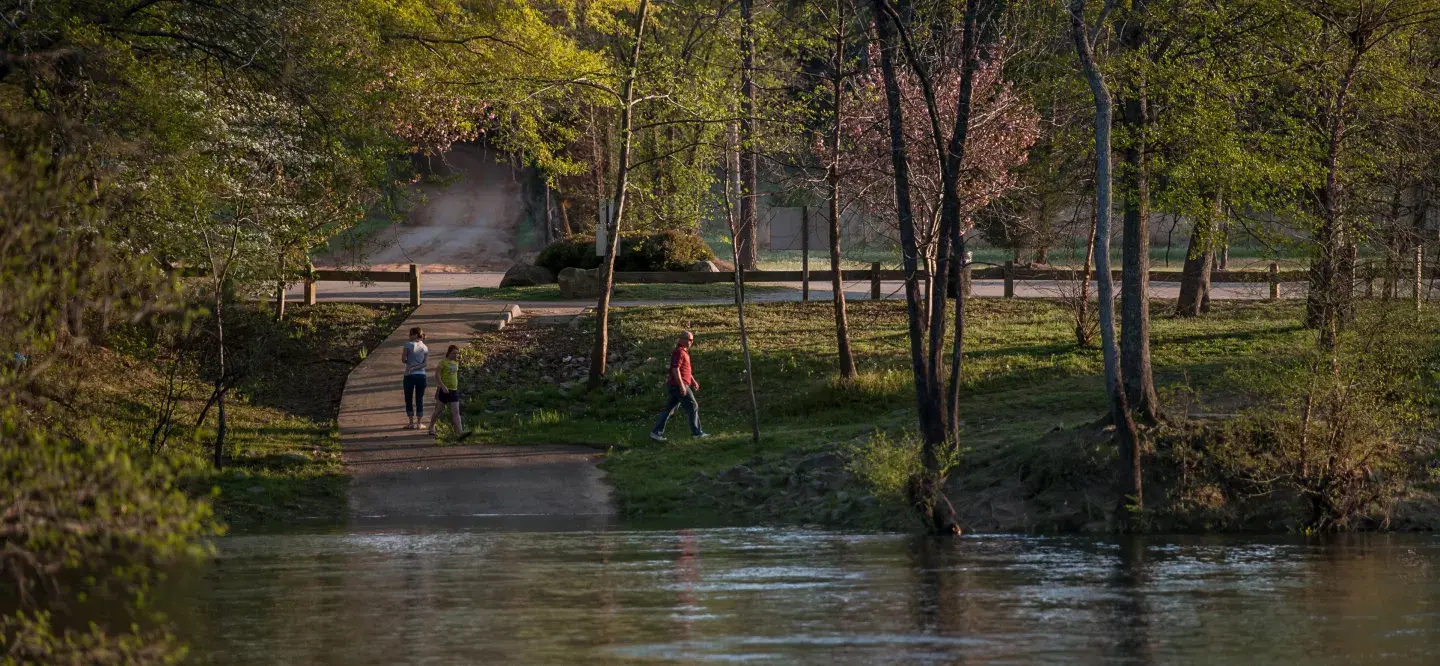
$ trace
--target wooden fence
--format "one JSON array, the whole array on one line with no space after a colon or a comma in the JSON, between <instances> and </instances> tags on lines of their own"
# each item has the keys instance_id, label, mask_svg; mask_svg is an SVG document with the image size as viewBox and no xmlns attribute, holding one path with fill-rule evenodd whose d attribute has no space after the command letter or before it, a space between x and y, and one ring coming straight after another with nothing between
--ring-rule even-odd
<instances>
[{"instance_id":1,"label":"wooden fence","mask_svg":"<svg viewBox=\"0 0 1440 666\"><path fill-rule=\"evenodd\" d=\"M1003 280L1004 297L1014 297L1016 281L1074 281L1080 279L1081 271L1073 269L1036 269L1016 266L1008 260L1003 266L967 267L966 271L970 280ZM616 284L700 284L729 283L735 280L734 272L615 272ZM1266 271L1215 270L1211 272L1211 283L1250 283L1269 284L1270 299L1278 299L1280 283L1308 280L1308 270L1281 271L1273 261ZM788 270L784 271L744 271L746 283L802 282L803 297L808 299L809 282L830 282L834 272L826 270L807 271ZM882 299L882 282L905 281L908 274L905 270L882 269L878 261L868 269L841 270L841 281L869 281L871 299ZM1181 282L1183 275L1181 271L1153 270L1149 272L1151 282ZM1111 272L1115 280L1120 280L1122 271L1116 270ZM926 273L920 270L919 277L924 278Z\"/></svg>"},{"instance_id":2,"label":"wooden fence","mask_svg":"<svg viewBox=\"0 0 1440 666\"><path fill-rule=\"evenodd\" d=\"M417 308L420 304L420 275L417 264L410 264L407 271L359 271L313 270L308 273L304 282L304 303L313 306L317 301L316 283L324 281L360 282L408 283L410 305Z\"/></svg>"},{"instance_id":3,"label":"wooden fence","mask_svg":"<svg viewBox=\"0 0 1440 666\"><path fill-rule=\"evenodd\" d=\"M420 274L417 265L411 264L408 271L359 271L313 270L304 278L304 303L314 305L316 301L316 283L321 281L408 283L411 306L420 306ZM1015 297L1015 283L1019 281L1079 281L1081 271L1072 269L1041 269L1018 267L1008 260L1003 266L966 267L967 280L1003 280L1003 294L1007 299ZM1248 283L1269 285L1269 300L1279 299L1281 282L1302 282L1308 280L1308 270L1280 270L1277 263L1271 262L1267 270L1212 270L1211 283ZM707 272L661 271L657 272L615 272L615 284L701 284L732 283L736 277L732 271ZM769 283L802 282L802 299L808 300L810 282L829 283L832 279L832 270L788 270L784 271L744 271L746 283ZM885 269L877 262L867 269L841 270L841 281L870 281L870 299L882 299L882 282L904 281L908 274L903 270ZM1153 270L1149 272L1150 282L1181 282L1183 275L1181 271ZM1429 279L1440 278L1440 270L1431 269ZM1121 279L1122 271L1116 270L1111 272L1115 280ZM1421 276L1417 270L1414 281L1419 284ZM922 270L919 275L922 279L926 276Z\"/></svg>"}]
</instances>

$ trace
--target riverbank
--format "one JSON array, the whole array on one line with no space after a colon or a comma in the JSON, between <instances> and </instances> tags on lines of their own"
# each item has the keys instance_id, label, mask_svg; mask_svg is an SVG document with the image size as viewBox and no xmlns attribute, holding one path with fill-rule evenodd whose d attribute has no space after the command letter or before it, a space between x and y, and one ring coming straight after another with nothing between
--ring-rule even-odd
<instances>
[{"instance_id":1,"label":"riverbank","mask_svg":"<svg viewBox=\"0 0 1440 666\"><path fill-rule=\"evenodd\" d=\"M478 441L496 443L576 443L608 450L605 464L623 516L736 523L801 523L864 527L908 525L899 484L916 451L907 431L915 422L902 302L852 302L849 322L860 376L849 384L836 378L832 310L828 304L770 303L753 306L748 316L762 432L760 444L750 442L750 406L732 306L633 308L614 312L609 376L600 391L586 392L583 386L592 337L591 319L569 326L521 325L483 336L464 354L468 408ZM1106 411L1098 349L1076 346L1068 313L1059 303L1037 300L988 300L971 302L962 403L964 451L951 478L950 497L969 524L986 529L1013 531L1103 530L1114 513L1114 447L1098 421ZM1151 340L1155 377L1166 410L1177 423L1231 424L1240 412L1281 398L1287 387L1256 373L1261 369L1292 370L1296 358L1314 348L1314 333L1301 326L1302 303L1217 303L1204 319L1187 320L1164 316L1165 304L1157 300ZM1233 505L1217 508L1197 499L1205 491L1177 483L1172 442L1194 442L1198 435L1179 425L1154 431L1148 447L1165 449L1153 465L1155 526L1182 529L1302 529L1306 520L1294 506L1273 507L1275 516ZM672 423L669 442L652 442L646 435L663 400L662 383L670 346L682 327L696 332L694 357L705 429L714 437L695 441ZM1435 455L1431 444L1402 454L1422 466ZM1238 452L1213 451L1200 456L1208 461L1244 458ZM1407 498L1421 500L1429 487L1407 486ZM1211 473L1241 474L1239 463ZM1421 328L1438 323L1428 311ZM1413 519L1405 527L1426 527L1425 520Z\"/></svg>"},{"instance_id":2,"label":"riverbank","mask_svg":"<svg viewBox=\"0 0 1440 666\"><path fill-rule=\"evenodd\" d=\"M341 444L336 418L346 377L409 313L408 306L344 304L290 305L284 322L273 322L273 311L266 305L249 303L227 305L227 345L236 386L227 396L224 466L216 471L212 464L217 409L212 408L199 420L211 393L206 342L196 342L183 355L157 344L151 330L123 329L76 361L84 366L74 375L87 377L88 384L73 391L76 411L93 418L96 427L124 434L181 468L181 478L194 496L209 498L218 516L233 529L337 523L345 518L347 478L341 469ZM205 320L193 325L203 331Z\"/></svg>"}]
</instances>

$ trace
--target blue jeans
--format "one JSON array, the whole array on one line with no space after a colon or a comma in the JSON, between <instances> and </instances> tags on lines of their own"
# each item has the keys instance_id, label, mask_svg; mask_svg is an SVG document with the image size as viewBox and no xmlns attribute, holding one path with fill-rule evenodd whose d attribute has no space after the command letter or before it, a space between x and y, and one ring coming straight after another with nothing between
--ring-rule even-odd
<instances>
[{"instance_id":1,"label":"blue jeans","mask_svg":"<svg viewBox=\"0 0 1440 666\"><path fill-rule=\"evenodd\" d=\"M423 374L409 374L404 376L403 385L405 398L406 416L417 419L422 419L424 411L424 394L427 383L427 376Z\"/></svg>"},{"instance_id":2,"label":"blue jeans","mask_svg":"<svg viewBox=\"0 0 1440 666\"><path fill-rule=\"evenodd\" d=\"M698 436L703 432L700 427L698 409L698 403L695 398L693 391L685 390L677 386L667 385L668 399L667 407L661 412L652 432L662 435L670 417L678 406L683 406L687 414L692 435Z\"/></svg>"}]
</instances>

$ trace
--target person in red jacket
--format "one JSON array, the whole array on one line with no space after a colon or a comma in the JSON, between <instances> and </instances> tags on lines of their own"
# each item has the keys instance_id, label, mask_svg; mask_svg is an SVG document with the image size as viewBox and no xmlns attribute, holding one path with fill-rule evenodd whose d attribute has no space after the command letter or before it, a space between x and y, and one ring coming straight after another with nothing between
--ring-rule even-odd
<instances>
[{"instance_id":1,"label":"person in red jacket","mask_svg":"<svg viewBox=\"0 0 1440 666\"><path fill-rule=\"evenodd\" d=\"M688 350L694 342L694 335L686 330L680 336L671 356L667 380L668 404L662 412L650 434L651 438L657 441L665 441L664 432L667 422L678 406L683 406L687 414L692 435L697 438L704 438L710 436L701 430L699 421L698 404L694 394L700 387L692 374L690 357Z\"/></svg>"}]
</instances>

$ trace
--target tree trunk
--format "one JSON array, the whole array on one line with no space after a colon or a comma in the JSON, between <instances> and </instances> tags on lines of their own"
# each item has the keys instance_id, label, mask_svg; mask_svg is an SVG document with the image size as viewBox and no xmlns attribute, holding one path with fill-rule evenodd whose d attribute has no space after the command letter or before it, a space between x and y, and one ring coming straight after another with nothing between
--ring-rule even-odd
<instances>
[{"instance_id":1,"label":"tree trunk","mask_svg":"<svg viewBox=\"0 0 1440 666\"><path fill-rule=\"evenodd\" d=\"M754 33L752 0L741 0L742 34L741 42L742 60L741 131L740 162L740 178L743 189L740 201L740 225L737 252L740 262L737 266L753 271L757 261L758 216L757 211L758 184L757 161L754 132L755 126L756 87L754 83Z\"/></svg>"},{"instance_id":2,"label":"tree trunk","mask_svg":"<svg viewBox=\"0 0 1440 666\"><path fill-rule=\"evenodd\" d=\"M1346 112L1347 97L1362 55L1360 49L1353 49L1347 68L1338 83L1335 99L1326 110L1327 141L1325 163L1326 181L1319 193L1322 217L1322 226L1319 237L1320 252L1312 261L1310 276L1310 292L1307 297L1307 325L1320 329L1319 344L1324 351L1333 351L1336 346L1341 325L1341 312L1345 307L1344 300L1349 291L1349 285L1341 286L1347 241L1341 212L1340 157L1345 129L1344 116Z\"/></svg>"},{"instance_id":3,"label":"tree trunk","mask_svg":"<svg viewBox=\"0 0 1440 666\"><path fill-rule=\"evenodd\" d=\"M568 216L568 206L569 202L567 199L561 198L558 204L559 215L561 224L561 230L564 236L569 237L573 232Z\"/></svg>"},{"instance_id":4,"label":"tree trunk","mask_svg":"<svg viewBox=\"0 0 1440 666\"><path fill-rule=\"evenodd\" d=\"M1098 281L1098 298L1102 353L1104 363L1106 388L1120 452L1120 509L1116 514L1123 516L1128 505L1143 509L1141 443L1127 403L1121 373L1114 321L1114 293L1109 263L1112 171L1110 131L1113 113L1113 101L1107 85L1095 62L1089 30L1084 17L1086 0L1071 0L1070 6L1073 37L1085 77L1092 91L1095 108L1094 124L1096 161L1096 231L1093 249Z\"/></svg>"},{"instance_id":5,"label":"tree trunk","mask_svg":"<svg viewBox=\"0 0 1440 666\"><path fill-rule=\"evenodd\" d=\"M276 288L276 304L275 309L276 321L283 321L285 316L286 304L286 284L284 278L284 263L282 258L278 265L280 277L277 281Z\"/></svg>"},{"instance_id":6,"label":"tree trunk","mask_svg":"<svg viewBox=\"0 0 1440 666\"><path fill-rule=\"evenodd\" d=\"M729 160L727 159L724 179L726 190L724 199L727 225L730 235L732 251L732 260L736 266L734 273L734 293L742 352L745 365L747 388L752 409L752 443L758 447L760 440L760 421L753 369L748 344L748 333L745 318L745 291L744 270L740 261L737 240L737 226L733 207L731 203L733 190L730 189L731 177L729 171Z\"/></svg>"},{"instance_id":7,"label":"tree trunk","mask_svg":"<svg viewBox=\"0 0 1440 666\"><path fill-rule=\"evenodd\" d=\"M943 344L943 308L936 310L935 299L944 302L946 289L930 288L930 306L922 312L922 297L918 276L920 257L909 188L908 155L903 129L902 103L892 55L896 44L896 28L903 29L885 0L875 0L875 26L880 45L881 67L886 97L904 269L907 277L905 284L910 347L922 444L922 470L910 483L909 500L916 506L936 533L958 533L958 525L951 507L943 492L944 477L940 451L950 441L945 424L945 411L941 398L942 379L938 376L939 352L933 345ZM932 328L930 355L926 351L922 321L928 321L940 331L938 344ZM930 106L932 125L939 127L932 94L927 83L927 102ZM946 274L943 268L950 257L940 257L942 266L932 271L930 276ZM948 253L951 238L944 235L942 252ZM934 139L938 147L943 138L935 131ZM924 82L925 72L916 66L916 71Z\"/></svg>"},{"instance_id":8,"label":"tree trunk","mask_svg":"<svg viewBox=\"0 0 1440 666\"><path fill-rule=\"evenodd\" d=\"M1098 216L1093 210L1087 245L1087 253L1084 261L1079 296L1079 301L1076 308L1076 320L1075 337L1079 346L1088 346L1092 341L1092 333L1088 326L1090 283L1092 275L1092 264L1095 254L1095 246L1097 234Z\"/></svg>"},{"instance_id":9,"label":"tree trunk","mask_svg":"<svg viewBox=\"0 0 1440 666\"><path fill-rule=\"evenodd\" d=\"M844 11L848 0L836 0L836 25L832 88L835 119L831 132L831 160L827 175L829 190L829 247L832 278L832 296L837 344L837 358L841 379L853 380L857 373L852 351L848 327L847 307L841 279L842 263L840 244L841 224L840 161L841 121L843 117L846 20Z\"/></svg>"},{"instance_id":10,"label":"tree trunk","mask_svg":"<svg viewBox=\"0 0 1440 666\"><path fill-rule=\"evenodd\" d=\"M625 207L633 126L634 88L650 0L641 0L636 17L632 55L622 93L621 141L619 161L617 167L614 214L607 227L607 253L601 268L601 291L597 305L597 326L587 387L591 390L598 388L605 373L608 349L608 320L610 300L614 284L614 268L619 242L619 230Z\"/></svg>"},{"instance_id":11,"label":"tree trunk","mask_svg":"<svg viewBox=\"0 0 1440 666\"><path fill-rule=\"evenodd\" d=\"M1218 195L1215 201L1214 210L1210 218L1196 219L1191 233L1182 274L1182 279L1176 314L1181 317L1197 317L1205 311L1210 288L1211 268L1213 263L1217 224L1223 206L1221 199Z\"/></svg>"},{"instance_id":12,"label":"tree trunk","mask_svg":"<svg viewBox=\"0 0 1440 666\"><path fill-rule=\"evenodd\" d=\"M1122 169L1123 213L1121 314L1121 363L1127 402L1138 417L1152 424L1157 420L1158 400L1154 386L1150 347L1150 312L1148 290L1150 264L1148 167L1145 154L1144 133L1149 120L1148 105L1142 81L1134 98L1123 101L1121 120L1131 134L1122 152L1127 167ZM1120 35L1122 45L1127 51L1139 52L1147 36L1143 24L1144 0L1135 0L1129 13L1133 15L1125 23Z\"/></svg>"},{"instance_id":13,"label":"tree trunk","mask_svg":"<svg viewBox=\"0 0 1440 666\"><path fill-rule=\"evenodd\" d=\"M933 445L944 440L944 429L932 403L927 398L929 391L922 323L921 289L917 275L919 270L919 250L911 204L907 148L903 128L903 114L900 92L892 55L895 48L894 28L887 15L883 0L876 0L875 25L880 45L881 67L887 106L903 267L906 273L905 286L909 343L921 435L926 445Z\"/></svg>"},{"instance_id":14,"label":"tree trunk","mask_svg":"<svg viewBox=\"0 0 1440 666\"><path fill-rule=\"evenodd\" d=\"M551 191L547 181L544 185L544 240L547 244L552 241L555 233L552 212L552 208Z\"/></svg>"},{"instance_id":15,"label":"tree trunk","mask_svg":"<svg viewBox=\"0 0 1440 666\"><path fill-rule=\"evenodd\" d=\"M219 372L216 382L216 390L218 413L218 421L213 453L213 464L216 469L223 468L223 454L225 439L227 432L227 418L224 401L226 389L225 384L226 362L223 321L223 290L217 286L215 300L215 311L217 331L217 348Z\"/></svg>"}]
</instances>

